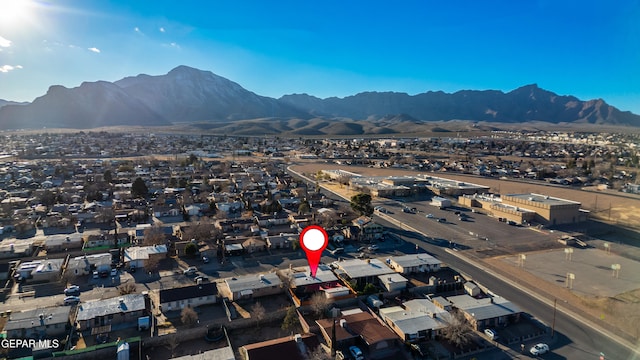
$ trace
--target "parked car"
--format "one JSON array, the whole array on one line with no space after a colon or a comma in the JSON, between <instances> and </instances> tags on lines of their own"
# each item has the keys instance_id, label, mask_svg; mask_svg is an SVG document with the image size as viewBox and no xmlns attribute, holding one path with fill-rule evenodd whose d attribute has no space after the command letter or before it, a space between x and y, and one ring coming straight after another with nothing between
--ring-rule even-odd
<instances>
[{"instance_id":1,"label":"parked car","mask_svg":"<svg viewBox=\"0 0 640 360\"><path fill-rule=\"evenodd\" d=\"M428 218L432 218L430 219L434 218L434 215L430 213L425 216Z\"/></svg>"},{"instance_id":2,"label":"parked car","mask_svg":"<svg viewBox=\"0 0 640 360\"><path fill-rule=\"evenodd\" d=\"M442 223L446 223L447 222L446 218L440 218L439 217L438 222Z\"/></svg>"},{"instance_id":3,"label":"parked car","mask_svg":"<svg viewBox=\"0 0 640 360\"><path fill-rule=\"evenodd\" d=\"M361 252L365 250L367 248L363 246L361 248L360 246L357 250L357 252Z\"/></svg>"},{"instance_id":4,"label":"parked car","mask_svg":"<svg viewBox=\"0 0 640 360\"><path fill-rule=\"evenodd\" d=\"M539 343L535 345L530 349L530 353L535 356L537 356L549 352L549 347L547 344L543 343Z\"/></svg>"},{"instance_id":5,"label":"parked car","mask_svg":"<svg viewBox=\"0 0 640 360\"><path fill-rule=\"evenodd\" d=\"M68 296L64 298L64 305L67 306L76 304L80 302L80 298L77 296Z\"/></svg>"},{"instance_id":6,"label":"parked car","mask_svg":"<svg viewBox=\"0 0 640 360\"><path fill-rule=\"evenodd\" d=\"M184 270L183 273L184 275L191 276L195 275L197 271L197 268L193 266Z\"/></svg>"},{"instance_id":7,"label":"parked car","mask_svg":"<svg viewBox=\"0 0 640 360\"><path fill-rule=\"evenodd\" d=\"M64 289L64 294L68 296L77 295L81 294L80 293L80 287L77 285L70 285L68 288Z\"/></svg>"},{"instance_id":8,"label":"parked car","mask_svg":"<svg viewBox=\"0 0 640 360\"><path fill-rule=\"evenodd\" d=\"M379 246L374 244L375 245L372 245L368 246L368 250L373 251L375 251L379 249Z\"/></svg>"},{"instance_id":9,"label":"parked car","mask_svg":"<svg viewBox=\"0 0 640 360\"><path fill-rule=\"evenodd\" d=\"M498 333L493 329L485 329L484 332L485 336L486 334L488 338L492 340L498 340L499 338Z\"/></svg>"},{"instance_id":10,"label":"parked car","mask_svg":"<svg viewBox=\"0 0 640 360\"><path fill-rule=\"evenodd\" d=\"M364 360L364 356L362 351L356 346L350 346L349 349L349 351L352 357L356 360Z\"/></svg>"},{"instance_id":11,"label":"parked car","mask_svg":"<svg viewBox=\"0 0 640 360\"><path fill-rule=\"evenodd\" d=\"M367 254L366 254L362 252L360 253L356 256L356 258L361 259L367 258L368 257Z\"/></svg>"},{"instance_id":12,"label":"parked car","mask_svg":"<svg viewBox=\"0 0 640 360\"><path fill-rule=\"evenodd\" d=\"M194 282L196 283L209 282L209 278L205 276L198 276L194 278Z\"/></svg>"},{"instance_id":13,"label":"parked car","mask_svg":"<svg viewBox=\"0 0 640 360\"><path fill-rule=\"evenodd\" d=\"M203 263L205 263L205 264L210 262L210 259L206 256L202 256L202 258L201 258Z\"/></svg>"}]
</instances>

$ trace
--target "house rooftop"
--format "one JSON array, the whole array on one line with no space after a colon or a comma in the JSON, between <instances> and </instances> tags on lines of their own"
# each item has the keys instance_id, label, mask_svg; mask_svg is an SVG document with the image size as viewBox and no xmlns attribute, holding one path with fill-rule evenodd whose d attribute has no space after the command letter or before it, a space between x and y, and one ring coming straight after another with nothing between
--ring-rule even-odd
<instances>
[{"instance_id":1,"label":"house rooftop","mask_svg":"<svg viewBox=\"0 0 640 360\"><path fill-rule=\"evenodd\" d=\"M165 289L159 290L159 295L160 303L164 303L183 300L214 295L218 294L217 285L215 282L209 282L195 285Z\"/></svg>"},{"instance_id":2,"label":"house rooftop","mask_svg":"<svg viewBox=\"0 0 640 360\"><path fill-rule=\"evenodd\" d=\"M364 260L358 259L349 259L333 263L347 275L352 279L353 279L371 276L375 276L394 273L394 271L378 259L368 259Z\"/></svg>"},{"instance_id":3,"label":"house rooftop","mask_svg":"<svg viewBox=\"0 0 640 360\"><path fill-rule=\"evenodd\" d=\"M71 310L71 306L57 306L53 307L49 307L34 309L18 312L11 313L10 318L7 322L4 328L6 330L14 330L44 325L59 324L69 322L69 318Z\"/></svg>"},{"instance_id":4,"label":"house rooftop","mask_svg":"<svg viewBox=\"0 0 640 360\"><path fill-rule=\"evenodd\" d=\"M516 305L506 299L497 296L477 299L468 295L460 295L456 296L446 297L452 304L454 306L472 315L475 319L480 320L488 319L520 313L521 309Z\"/></svg>"},{"instance_id":5,"label":"house rooftop","mask_svg":"<svg viewBox=\"0 0 640 360\"><path fill-rule=\"evenodd\" d=\"M128 294L122 296L101 300L96 300L84 302L81 302L78 307L77 318L78 321L89 320L99 316L107 316L105 315L133 312L143 310L146 308L144 295L140 294Z\"/></svg>"},{"instance_id":6,"label":"house rooftop","mask_svg":"<svg viewBox=\"0 0 640 360\"><path fill-rule=\"evenodd\" d=\"M435 265L443 263L434 257L428 254L409 254L411 255L395 256L391 257L388 259L403 267L417 267L423 265Z\"/></svg>"},{"instance_id":7,"label":"house rooftop","mask_svg":"<svg viewBox=\"0 0 640 360\"><path fill-rule=\"evenodd\" d=\"M356 313L336 318L336 337L338 341L354 337L359 336L369 345L377 343L381 341L398 338L392 331L367 312L360 311ZM331 334L332 330L332 319L322 319L316 321L324 330L327 334ZM340 325L342 320L345 320L345 328Z\"/></svg>"},{"instance_id":8,"label":"house rooftop","mask_svg":"<svg viewBox=\"0 0 640 360\"><path fill-rule=\"evenodd\" d=\"M288 360L304 360L308 359L308 355L306 353L302 353L301 348L297 342L295 337L290 336L276 339L269 340L262 342L245 345L242 347L246 353L248 359L255 360L270 360L280 358L285 358ZM304 334L299 337L300 341L304 346L307 352L311 352L320 345L319 341L316 335L310 334Z\"/></svg>"},{"instance_id":9,"label":"house rooftop","mask_svg":"<svg viewBox=\"0 0 640 360\"><path fill-rule=\"evenodd\" d=\"M291 275L293 279L293 283L296 287L329 282L338 281L338 279L332 271L330 267L326 265L319 265L315 277L310 277L310 270L309 266L306 266L293 269L293 272L286 272L287 275Z\"/></svg>"},{"instance_id":10,"label":"house rooftop","mask_svg":"<svg viewBox=\"0 0 640 360\"><path fill-rule=\"evenodd\" d=\"M248 275L229 278L224 280L227 285L229 289L232 293L239 292L245 290L251 290L270 287L275 286L281 286L281 281L278 276L274 273L266 273L264 274L254 274Z\"/></svg>"}]
</instances>

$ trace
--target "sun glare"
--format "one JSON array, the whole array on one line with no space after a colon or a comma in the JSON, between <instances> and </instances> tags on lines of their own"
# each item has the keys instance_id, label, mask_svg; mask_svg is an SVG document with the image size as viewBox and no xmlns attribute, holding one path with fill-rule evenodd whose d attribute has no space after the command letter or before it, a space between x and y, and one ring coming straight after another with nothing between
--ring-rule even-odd
<instances>
[{"instance_id":1,"label":"sun glare","mask_svg":"<svg viewBox=\"0 0 640 360\"><path fill-rule=\"evenodd\" d=\"M4 25L16 25L20 24L24 20L29 18L31 10L34 4L31 0L0 0L0 23Z\"/></svg>"}]
</instances>

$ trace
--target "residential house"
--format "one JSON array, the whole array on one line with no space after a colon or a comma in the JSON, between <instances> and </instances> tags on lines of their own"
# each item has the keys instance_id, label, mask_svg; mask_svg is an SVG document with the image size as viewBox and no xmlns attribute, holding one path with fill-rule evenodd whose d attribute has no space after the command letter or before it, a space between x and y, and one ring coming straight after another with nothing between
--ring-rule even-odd
<instances>
[{"instance_id":1,"label":"residential house","mask_svg":"<svg viewBox=\"0 0 640 360\"><path fill-rule=\"evenodd\" d=\"M378 275L378 282L382 288L388 292L399 292L406 289L408 281L407 279L398 273L391 273L393 274Z\"/></svg>"},{"instance_id":2,"label":"residential house","mask_svg":"<svg viewBox=\"0 0 640 360\"><path fill-rule=\"evenodd\" d=\"M317 337L313 334L296 334L296 335L264 341L264 342L250 344L240 347L239 351L244 360L269 360L283 358L290 360L305 360L309 359L309 353L313 352L320 345Z\"/></svg>"},{"instance_id":3,"label":"residential house","mask_svg":"<svg viewBox=\"0 0 640 360\"><path fill-rule=\"evenodd\" d=\"M89 234L84 237L84 249L89 249L101 247L113 247L114 244L115 234L107 232L102 234ZM118 242L117 240L118 246L123 246L129 243L130 239L129 235L125 232L120 232L117 234Z\"/></svg>"},{"instance_id":4,"label":"residential house","mask_svg":"<svg viewBox=\"0 0 640 360\"><path fill-rule=\"evenodd\" d=\"M353 225L359 228L359 236L360 240L369 241L378 239L383 236L384 227L381 225L376 223L370 218L365 216L361 216L353 220Z\"/></svg>"},{"instance_id":5,"label":"residential house","mask_svg":"<svg viewBox=\"0 0 640 360\"><path fill-rule=\"evenodd\" d=\"M23 278L33 282L42 282L57 281L61 276L64 259L49 259L47 260L37 260L29 262L21 263L15 273L18 274Z\"/></svg>"},{"instance_id":6,"label":"residential house","mask_svg":"<svg viewBox=\"0 0 640 360\"><path fill-rule=\"evenodd\" d=\"M349 259L332 263L332 265L336 266L335 272L338 277L342 279L347 283L355 285L357 289L362 289L367 284L379 285L379 280L378 276L394 274L395 272L378 259L368 259L364 260L358 259Z\"/></svg>"},{"instance_id":7,"label":"residential house","mask_svg":"<svg viewBox=\"0 0 640 360\"><path fill-rule=\"evenodd\" d=\"M102 253L100 254L95 254L87 255L71 258L69 260L66 269L67 274L72 274L76 276L90 275L94 270L100 272L111 271L112 255L108 253Z\"/></svg>"},{"instance_id":8,"label":"residential house","mask_svg":"<svg viewBox=\"0 0 640 360\"><path fill-rule=\"evenodd\" d=\"M166 258L167 254L167 245L152 245L154 246L134 247L130 247L125 249L124 256L124 262L126 267L133 268L144 268L146 264L149 260L153 258L159 260Z\"/></svg>"},{"instance_id":9,"label":"residential house","mask_svg":"<svg viewBox=\"0 0 640 360\"><path fill-rule=\"evenodd\" d=\"M164 289L157 290L157 301L155 302L161 312L166 312L176 310L180 310L186 307L190 307L194 308L202 305L213 304L217 303L217 297L218 291L216 282L207 282L188 286Z\"/></svg>"},{"instance_id":10,"label":"residential house","mask_svg":"<svg viewBox=\"0 0 640 360\"><path fill-rule=\"evenodd\" d=\"M290 248L292 243L300 236L298 234L290 233L281 233L278 235L271 235L266 237L267 245L269 249L279 249Z\"/></svg>"},{"instance_id":11,"label":"residential house","mask_svg":"<svg viewBox=\"0 0 640 360\"><path fill-rule=\"evenodd\" d=\"M290 280L290 291L293 300L296 306L303 306L311 304L311 297L318 292L323 293L328 299L335 300L351 297L355 297L349 288L343 285L333 272L329 266L320 264L317 269L315 276L311 276L309 266L294 268L282 271L282 275L286 277Z\"/></svg>"},{"instance_id":12,"label":"residential house","mask_svg":"<svg viewBox=\"0 0 640 360\"><path fill-rule=\"evenodd\" d=\"M233 301L251 299L265 296L278 294L283 292L282 283L278 276L274 273L267 273L263 274L253 274L229 278L226 278L219 288L221 294Z\"/></svg>"},{"instance_id":13,"label":"residential house","mask_svg":"<svg viewBox=\"0 0 640 360\"><path fill-rule=\"evenodd\" d=\"M82 235L79 233L73 233L71 234L62 234L50 235L46 237L45 242L45 247L48 253L58 252L76 249L81 249L83 245Z\"/></svg>"},{"instance_id":14,"label":"residential house","mask_svg":"<svg viewBox=\"0 0 640 360\"><path fill-rule=\"evenodd\" d=\"M6 338L13 339L19 338L22 339L32 338L43 339L62 338L67 334L70 327L71 306L55 306L53 307L46 307L28 310L20 312L12 312L4 328L6 332Z\"/></svg>"},{"instance_id":15,"label":"residential house","mask_svg":"<svg viewBox=\"0 0 640 360\"><path fill-rule=\"evenodd\" d=\"M521 311L519 307L511 302L501 297L496 296L483 298L475 298L467 294L468 295L462 295L447 297L447 300L456 308L463 312L466 319L470 322L474 329L479 330L492 327L501 327L509 324L518 322L521 315Z\"/></svg>"},{"instance_id":16,"label":"residential house","mask_svg":"<svg viewBox=\"0 0 640 360\"><path fill-rule=\"evenodd\" d=\"M396 256L390 257L387 263L393 269L397 272L404 274L434 272L439 271L442 263L441 261L430 255L426 254L409 254L411 255Z\"/></svg>"},{"instance_id":17,"label":"residential house","mask_svg":"<svg viewBox=\"0 0 640 360\"><path fill-rule=\"evenodd\" d=\"M385 308L379 310L380 315L383 320L404 342L415 342L427 339L434 339L439 332L450 324L452 317L449 312L437 306L427 299L415 299L403 303L402 306L396 306Z\"/></svg>"},{"instance_id":18,"label":"residential house","mask_svg":"<svg viewBox=\"0 0 640 360\"><path fill-rule=\"evenodd\" d=\"M258 251L265 251L267 248L267 241L263 240L258 237L250 237L242 243L242 247L247 251L245 252L252 253Z\"/></svg>"},{"instance_id":19,"label":"residential house","mask_svg":"<svg viewBox=\"0 0 640 360\"><path fill-rule=\"evenodd\" d=\"M0 258L11 258L24 257L31 256L34 247L33 244L33 239L26 239L22 240L12 239L4 239L0 244Z\"/></svg>"},{"instance_id":20,"label":"residential house","mask_svg":"<svg viewBox=\"0 0 640 360\"><path fill-rule=\"evenodd\" d=\"M343 315L335 319L322 319L316 321L321 331L323 337L327 344L332 345L332 330L335 320L335 337L336 341L335 348L348 348L349 346L356 345L369 355L366 357L371 359L386 358L391 358L399 352L398 338L394 333L371 314L358 309L354 311L344 312Z\"/></svg>"},{"instance_id":21,"label":"residential house","mask_svg":"<svg viewBox=\"0 0 640 360\"><path fill-rule=\"evenodd\" d=\"M149 312L146 304L147 300L143 294L128 294L126 295L100 300L94 300L82 302L77 311L76 320L80 327L83 331L93 327L119 325L119 327L133 327L137 326L138 318L148 316Z\"/></svg>"}]
</instances>

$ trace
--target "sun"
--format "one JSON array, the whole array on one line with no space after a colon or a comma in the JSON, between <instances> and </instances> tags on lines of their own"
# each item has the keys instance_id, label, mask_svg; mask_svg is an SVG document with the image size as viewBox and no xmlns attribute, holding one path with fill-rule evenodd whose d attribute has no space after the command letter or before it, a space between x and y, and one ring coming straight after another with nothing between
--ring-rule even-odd
<instances>
[{"instance_id":1,"label":"sun","mask_svg":"<svg viewBox=\"0 0 640 360\"><path fill-rule=\"evenodd\" d=\"M34 4L32 0L0 0L0 24L7 25L19 25L23 21L29 18L31 14Z\"/></svg>"}]
</instances>

